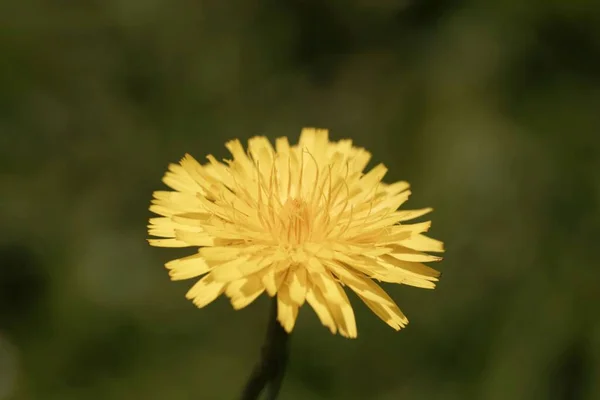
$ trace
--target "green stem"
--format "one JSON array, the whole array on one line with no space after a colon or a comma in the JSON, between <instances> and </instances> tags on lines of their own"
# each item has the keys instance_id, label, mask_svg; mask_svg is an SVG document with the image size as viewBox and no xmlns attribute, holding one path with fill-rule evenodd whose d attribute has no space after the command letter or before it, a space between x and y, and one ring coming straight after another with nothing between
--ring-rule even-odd
<instances>
[{"instance_id":1,"label":"green stem","mask_svg":"<svg viewBox=\"0 0 600 400\"><path fill-rule=\"evenodd\" d=\"M257 400L264 389L268 385L267 396L267 400L276 400L282 384L289 353L289 335L283 328L277 319L277 295L271 301L271 308L266 337L263 346L260 360L255 367L242 393L241 400Z\"/></svg>"}]
</instances>

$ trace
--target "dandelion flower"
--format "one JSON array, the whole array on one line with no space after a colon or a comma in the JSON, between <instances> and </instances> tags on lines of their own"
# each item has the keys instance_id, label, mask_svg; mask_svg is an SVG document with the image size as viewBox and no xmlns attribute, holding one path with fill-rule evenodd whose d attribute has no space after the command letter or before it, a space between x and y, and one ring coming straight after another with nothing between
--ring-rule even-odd
<instances>
[{"instance_id":1,"label":"dandelion flower","mask_svg":"<svg viewBox=\"0 0 600 400\"><path fill-rule=\"evenodd\" d=\"M150 211L161 216L150 219L149 234L160 239L149 239L150 245L162 247L198 247L195 254L168 262L166 266L172 280L200 278L186 294L199 307L204 307L222 294L228 296L235 310L244 308L264 292L277 299L277 318L288 334L293 329L300 307L307 303L313 308L322 324L345 337L354 338L357 334L354 312L344 288L350 288L379 318L398 331L409 322L389 295L374 281L402 284L433 289L440 273L422 263L438 261L442 258L427 253L443 251L443 243L423 235L430 228L431 222L405 223L433 209L398 210L410 195L408 183L403 181L387 184L382 182L387 169L381 164L364 173L371 156L365 149L353 146L351 140L329 141L327 130L304 128L297 144L292 146L285 137L276 139L275 148L266 137L250 138L246 152L238 139L225 143L233 159L219 162L211 155L207 155L208 162L202 165L188 154L177 164L171 164L163 180L173 191L155 191Z\"/></svg>"}]
</instances>

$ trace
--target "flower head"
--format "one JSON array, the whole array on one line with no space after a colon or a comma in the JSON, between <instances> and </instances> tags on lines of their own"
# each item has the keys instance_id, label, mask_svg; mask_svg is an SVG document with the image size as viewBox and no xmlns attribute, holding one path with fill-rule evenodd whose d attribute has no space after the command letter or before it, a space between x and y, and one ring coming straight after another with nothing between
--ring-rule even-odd
<instances>
[{"instance_id":1,"label":"flower head","mask_svg":"<svg viewBox=\"0 0 600 400\"><path fill-rule=\"evenodd\" d=\"M443 243L424 235L431 222L404 223L430 212L430 208L415 210L397 210L410 196L409 184L402 181L391 184L381 182L387 170L381 163L363 174L371 155L348 140L329 142L327 131L307 128L301 132L299 143L291 147L286 137L276 139L275 148L264 136L249 139L247 153L237 139L225 144L234 159L219 162L211 154L203 166L188 154L177 164L171 164L163 180L174 191L155 191L150 211L162 216L150 219L149 234L161 239L149 239L150 245L164 247L199 247L196 254L168 262L166 266L172 279L177 280L201 277L186 295L200 308L225 293L236 310L245 307L266 291L269 296L277 296L279 321L288 333L293 329L299 308L306 302L313 308L322 323L335 333L348 337L357 337L355 317L344 286L355 292L375 314L397 331L409 322L393 301L375 281L404 284L424 288L432 288L440 273L422 263L441 260L427 252L443 252Z\"/></svg>"}]
</instances>

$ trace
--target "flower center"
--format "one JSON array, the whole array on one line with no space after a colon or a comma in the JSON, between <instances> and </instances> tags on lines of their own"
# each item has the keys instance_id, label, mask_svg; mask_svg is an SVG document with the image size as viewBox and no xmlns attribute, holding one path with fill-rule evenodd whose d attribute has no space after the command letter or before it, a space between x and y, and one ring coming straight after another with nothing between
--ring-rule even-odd
<instances>
[{"instance_id":1,"label":"flower center","mask_svg":"<svg viewBox=\"0 0 600 400\"><path fill-rule=\"evenodd\" d=\"M273 233L275 237L280 243L294 246L302 244L309 239L311 227L311 214L308 205L302 200L294 198L289 198L286 202L280 212L278 220L274 227Z\"/></svg>"}]
</instances>

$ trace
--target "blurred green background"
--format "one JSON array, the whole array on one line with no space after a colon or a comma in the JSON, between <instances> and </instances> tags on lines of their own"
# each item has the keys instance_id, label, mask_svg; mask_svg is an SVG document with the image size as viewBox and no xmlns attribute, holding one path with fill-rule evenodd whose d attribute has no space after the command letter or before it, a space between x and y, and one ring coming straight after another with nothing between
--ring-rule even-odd
<instances>
[{"instance_id":1,"label":"blurred green background","mask_svg":"<svg viewBox=\"0 0 600 400\"><path fill-rule=\"evenodd\" d=\"M354 298L360 337L353 341L330 335L309 308L302 308L292 339L292 354L280 399L377 399L600 400L600 273L594 248L600 235L600 2L589 0L503 1L465 0L301 0L283 1L119 0L89 1L7 0L0 7L0 400L128 399L236 399L260 352L269 308L265 297L238 313L223 299L198 311L184 296L192 281L171 283L162 263L187 252L149 247L145 240L149 201L167 166L188 151L201 160L208 153L225 158L224 141L258 135L296 137L304 125L330 128L333 140L349 137L389 167L389 180L409 179L414 189L408 208L434 206L432 236L447 242L442 281L434 292L403 286L385 286L412 322L397 334Z\"/></svg>"}]
</instances>

